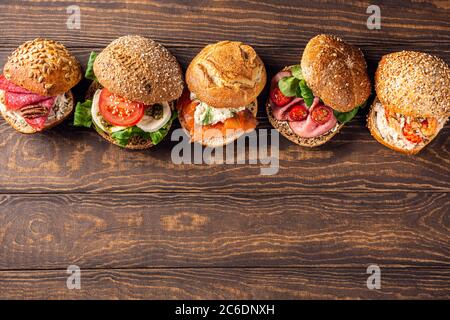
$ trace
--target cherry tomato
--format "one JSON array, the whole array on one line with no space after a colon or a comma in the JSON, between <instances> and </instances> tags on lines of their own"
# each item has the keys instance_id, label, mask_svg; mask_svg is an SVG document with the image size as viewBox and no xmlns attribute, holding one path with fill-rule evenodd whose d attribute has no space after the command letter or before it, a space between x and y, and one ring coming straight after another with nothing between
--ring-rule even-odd
<instances>
[{"instance_id":1,"label":"cherry tomato","mask_svg":"<svg viewBox=\"0 0 450 320\"><path fill-rule=\"evenodd\" d=\"M405 124L402 131L406 139L411 142L416 144L422 142L423 140L421 136L417 134L412 125L408 123L405 123Z\"/></svg>"},{"instance_id":2,"label":"cherry tomato","mask_svg":"<svg viewBox=\"0 0 450 320\"><path fill-rule=\"evenodd\" d=\"M332 115L333 111L328 107L324 105L319 105L315 107L314 107L312 111L311 112L311 117L314 122L320 125L327 123L330 119Z\"/></svg>"},{"instance_id":3,"label":"cherry tomato","mask_svg":"<svg viewBox=\"0 0 450 320\"><path fill-rule=\"evenodd\" d=\"M288 97L284 95L278 87L276 87L271 91L270 96L270 97L272 101L276 106L281 107L286 105L294 99L294 97Z\"/></svg>"},{"instance_id":4,"label":"cherry tomato","mask_svg":"<svg viewBox=\"0 0 450 320\"><path fill-rule=\"evenodd\" d=\"M105 88L101 92L99 102L99 111L106 121L116 126L123 126L128 127L133 126L139 122L144 115L145 104L137 102L130 101L124 98L112 93Z\"/></svg>"},{"instance_id":5,"label":"cherry tomato","mask_svg":"<svg viewBox=\"0 0 450 320\"><path fill-rule=\"evenodd\" d=\"M306 119L308 115L308 111L306 107L302 105L295 105L289 109L289 120L294 121L302 121Z\"/></svg>"}]
</instances>

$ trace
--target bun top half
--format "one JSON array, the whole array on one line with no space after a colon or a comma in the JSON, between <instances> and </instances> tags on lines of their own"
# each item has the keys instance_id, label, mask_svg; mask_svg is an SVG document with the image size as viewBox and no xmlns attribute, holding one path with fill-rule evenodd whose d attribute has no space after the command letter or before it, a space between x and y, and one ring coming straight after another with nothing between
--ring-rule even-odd
<instances>
[{"instance_id":1,"label":"bun top half","mask_svg":"<svg viewBox=\"0 0 450 320\"><path fill-rule=\"evenodd\" d=\"M407 116L435 116L439 117L450 116L450 70L448 65L442 60L437 57L422 52L406 51L393 53L383 56L378 66L375 76L375 87L378 99L387 110L403 114Z\"/></svg>"},{"instance_id":2,"label":"bun top half","mask_svg":"<svg viewBox=\"0 0 450 320\"><path fill-rule=\"evenodd\" d=\"M186 80L189 90L193 93L202 101L216 108L235 108L248 105L254 101L265 87L267 78L265 66L260 58L252 47L241 42L224 41L214 44L208 45L193 59L186 72Z\"/></svg>"},{"instance_id":3,"label":"bun top half","mask_svg":"<svg viewBox=\"0 0 450 320\"><path fill-rule=\"evenodd\" d=\"M3 71L6 78L15 84L25 89L42 96L56 96L65 93L75 86L82 79L81 69L78 61L61 43L51 40L39 38L26 42L17 48L9 57L4 67Z\"/></svg>"},{"instance_id":4,"label":"bun top half","mask_svg":"<svg viewBox=\"0 0 450 320\"><path fill-rule=\"evenodd\" d=\"M364 103L369 97L371 93L371 85L367 70L367 65L361 50L344 42L342 39L331 35L318 35L309 41L304 50L301 61L302 73L307 84L313 92L315 96L317 96L327 105L340 112L347 112Z\"/></svg>"},{"instance_id":5,"label":"bun top half","mask_svg":"<svg viewBox=\"0 0 450 320\"><path fill-rule=\"evenodd\" d=\"M115 40L106 47L96 58L94 64L94 72L100 84L112 92L133 101L137 101L147 104L153 104L178 99L181 95L184 88L181 68L175 57L162 45L152 40L139 36L124 36Z\"/></svg>"}]
</instances>

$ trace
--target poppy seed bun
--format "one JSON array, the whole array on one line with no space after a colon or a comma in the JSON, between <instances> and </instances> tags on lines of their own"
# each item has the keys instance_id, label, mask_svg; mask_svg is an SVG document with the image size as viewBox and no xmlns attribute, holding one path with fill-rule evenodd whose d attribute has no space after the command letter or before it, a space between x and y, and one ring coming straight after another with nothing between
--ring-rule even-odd
<instances>
[{"instance_id":1,"label":"poppy seed bun","mask_svg":"<svg viewBox=\"0 0 450 320\"><path fill-rule=\"evenodd\" d=\"M313 92L315 96L319 97L325 104L340 112L347 112L364 103L369 97L371 93L371 84L368 75L366 62L360 49L346 43L340 38L330 35L318 35L309 41L304 50L301 61L301 67L304 79L309 87Z\"/></svg>"},{"instance_id":2,"label":"poppy seed bun","mask_svg":"<svg viewBox=\"0 0 450 320\"><path fill-rule=\"evenodd\" d=\"M27 123L17 112L12 111L8 110L5 106L4 91L0 89L0 110L1 114L8 124L12 126L16 130L21 133L26 134L32 134L44 131L54 127L64 121L71 113L74 107L74 97L71 91L64 93L65 97L65 100L57 99L53 108L53 112L52 116L48 118L43 129L38 131Z\"/></svg>"},{"instance_id":3,"label":"poppy seed bun","mask_svg":"<svg viewBox=\"0 0 450 320\"><path fill-rule=\"evenodd\" d=\"M152 40L138 36L124 36L115 40L106 47L96 58L94 64L94 72L99 82L110 91L118 95L133 101L141 102L149 105L166 101L172 101L177 99L181 96L183 89L182 71L175 57L162 45Z\"/></svg>"},{"instance_id":4,"label":"poppy seed bun","mask_svg":"<svg viewBox=\"0 0 450 320\"><path fill-rule=\"evenodd\" d=\"M425 117L429 116L442 117L450 116L450 70L447 64L442 60L434 56L425 53L409 51L402 51L383 56L378 66L375 76L375 87L378 98L382 104L388 111L400 113L407 116L419 117Z\"/></svg>"},{"instance_id":5,"label":"poppy seed bun","mask_svg":"<svg viewBox=\"0 0 450 320\"><path fill-rule=\"evenodd\" d=\"M38 39L26 42L17 48L9 57L5 65L3 70L5 77L13 83L25 89L42 96L56 96L65 93L75 86L82 78L80 65L76 59L62 44L52 40L37 38Z\"/></svg>"},{"instance_id":6,"label":"poppy seed bun","mask_svg":"<svg viewBox=\"0 0 450 320\"><path fill-rule=\"evenodd\" d=\"M195 94L198 99L216 108L237 108L251 104L258 96L265 86L267 77L265 67L262 61L251 46L246 45L240 42L223 41L205 47L192 61L189 66L186 73L186 80L189 90Z\"/></svg>"}]
</instances>

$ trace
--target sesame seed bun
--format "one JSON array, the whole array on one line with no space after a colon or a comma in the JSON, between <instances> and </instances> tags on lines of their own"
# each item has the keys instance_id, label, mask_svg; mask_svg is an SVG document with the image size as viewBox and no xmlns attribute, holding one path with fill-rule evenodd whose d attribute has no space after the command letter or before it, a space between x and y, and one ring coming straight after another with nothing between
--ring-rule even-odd
<instances>
[{"instance_id":1,"label":"sesame seed bun","mask_svg":"<svg viewBox=\"0 0 450 320\"><path fill-rule=\"evenodd\" d=\"M378 98L382 104L388 111L400 113L407 116L419 117L424 117L433 116L437 117L450 116L450 70L447 64L442 60L437 57L425 53L410 51L402 51L383 56L378 66L375 76L375 87Z\"/></svg>"},{"instance_id":2,"label":"sesame seed bun","mask_svg":"<svg viewBox=\"0 0 450 320\"><path fill-rule=\"evenodd\" d=\"M304 79L309 87L313 92L315 96L319 97L325 104L340 112L347 112L364 103L369 97L371 93L371 84L368 75L366 62L360 49L346 43L340 38L330 35L318 35L309 41L304 50L301 61L301 67Z\"/></svg>"},{"instance_id":3,"label":"sesame seed bun","mask_svg":"<svg viewBox=\"0 0 450 320\"><path fill-rule=\"evenodd\" d=\"M23 120L22 116L20 116L17 112L11 111L6 109L4 95L4 91L0 89L0 110L1 114L8 124L12 126L16 130L21 133L26 134L32 134L44 131L54 127L63 122L66 118L70 116L74 107L74 97L71 91L64 93L66 99L64 103L58 99L52 109L54 114L52 118L47 120L43 129L38 131Z\"/></svg>"},{"instance_id":4,"label":"sesame seed bun","mask_svg":"<svg viewBox=\"0 0 450 320\"><path fill-rule=\"evenodd\" d=\"M52 40L38 38L34 40L26 42L17 48L9 57L4 67L3 72L7 79L17 85L32 92L42 96L56 96L65 93L75 86L82 79L81 69L79 64L75 57L60 43Z\"/></svg>"},{"instance_id":5,"label":"sesame seed bun","mask_svg":"<svg viewBox=\"0 0 450 320\"><path fill-rule=\"evenodd\" d=\"M164 46L152 40L138 36L125 36L115 40L104 49L97 57L94 63L94 72L99 82L110 91L127 99L140 102L147 104L153 104L167 101L168 102L178 99L181 95L184 88L181 68L176 59Z\"/></svg>"},{"instance_id":6,"label":"sesame seed bun","mask_svg":"<svg viewBox=\"0 0 450 320\"><path fill-rule=\"evenodd\" d=\"M236 108L250 104L256 99L263 89L266 83L267 76L264 64L252 47L240 42L223 41L215 44L208 45L193 59L188 68L186 74L186 80L189 90L195 94L200 100L216 108Z\"/></svg>"}]
</instances>

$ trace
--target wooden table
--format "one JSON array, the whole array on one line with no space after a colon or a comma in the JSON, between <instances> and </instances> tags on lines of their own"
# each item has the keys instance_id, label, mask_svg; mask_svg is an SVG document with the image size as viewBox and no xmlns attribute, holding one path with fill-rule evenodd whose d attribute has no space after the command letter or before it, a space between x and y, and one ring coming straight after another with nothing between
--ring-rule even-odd
<instances>
[{"instance_id":1,"label":"wooden table","mask_svg":"<svg viewBox=\"0 0 450 320\"><path fill-rule=\"evenodd\" d=\"M0 120L0 298L83 298L236 299L433 298L448 299L450 295L449 209L450 199L450 125L444 128L437 139L418 156L410 157L395 153L377 143L365 127L365 110L326 146L310 151L280 138L280 172L275 176L261 176L259 165L175 165L171 161L172 142L168 139L153 149L140 152L126 151L107 143L93 131L71 127L69 122L47 133L31 136L20 135ZM368 1L266 1L246 0L142 1L48 1L2 1L0 5L0 60L4 63L9 53L22 42L40 36L62 41L85 65L91 50L99 51L115 38L127 34L139 34L160 41L177 57L184 68L204 45L221 40L240 40L252 45L264 60L270 77L283 66L297 63L307 40L319 33L333 33L362 48L368 61L371 77L382 54L405 49L419 50L435 54L450 62L450 5L448 1L372 1L380 6L382 18L381 30L369 30L366 26ZM366 269L372 263L381 267L381 290L368 290ZM66 28L67 6L77 3L81 10L81 30ZM67 268L70 264L81 267L81 290L66 289ZM271 128L262 107L258 117L262 129ZM87 86L85 81L75 90L79 98ZM266 92L260 98L261 105L265 102Z\"/></svg>"}]
</instances>

